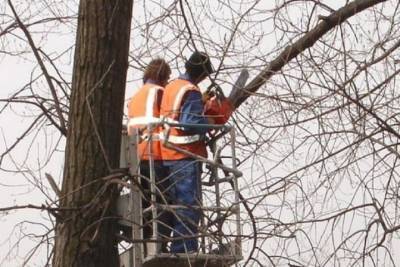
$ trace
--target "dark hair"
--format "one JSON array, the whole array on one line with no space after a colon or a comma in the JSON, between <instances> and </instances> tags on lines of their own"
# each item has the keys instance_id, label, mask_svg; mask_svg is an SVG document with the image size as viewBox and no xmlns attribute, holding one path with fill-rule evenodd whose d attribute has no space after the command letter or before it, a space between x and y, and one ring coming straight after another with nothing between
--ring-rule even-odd
<instances>
[{"instance_id":1,"label":"dark hair","mask_svg":"<svg viewBox=\"0 0 400 267\"><path fill-rule=\"evenodd\" d=\"M190 78L195 80L203 76L207 76L207 74L210 74L214 72L209 56L205 53L197 51L195 51L186 62L185 65L186 70L190 77Z\"/></svg>"},{"instance_id":2,"label":"dark hair","mask_svg":"<svg viewBox=\"0 0 400 267\"><path fill-rule=\"evenodd\" d=\"M156 82L160 85L168 81L169 77L171 73L171 70L168 63L163 59L159 58L156 58L151 61L146 68L144 72L143 79L144 83L146 80L150 79Z\"/></svg>"}]
</instances>

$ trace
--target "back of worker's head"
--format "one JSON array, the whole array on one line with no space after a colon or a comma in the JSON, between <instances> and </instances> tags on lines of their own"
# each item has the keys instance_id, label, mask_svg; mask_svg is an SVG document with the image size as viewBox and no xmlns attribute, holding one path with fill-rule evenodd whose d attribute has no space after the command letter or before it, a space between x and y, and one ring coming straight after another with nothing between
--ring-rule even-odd
<instances>
[{"instance_id":1,"label":"back of worker's head","mask_svg":"<svg viewBox=\"0 0 400 267\"><path fill-rule=\"evenodd\" d=\"M160 58L156 58L151 61L146 68L144 72L143 79L144 82L150 80L157 83L157 84L161 86L165 86L168 82L171 72L170 66L169 65L165 60Z\"/></svg>"},{"instance_id":2,"label":"back of worker's head","mask_svg":"<svg viewBox=\"0 0 400 267\"><path fill-rule=\"evenodd\" d=\"M186 71L190 78L190 79L196 83L198 83L205 79L208 75L214 72L209 56L206 53L195 51L186 62L185 65Z\"/></svg>"}]
</instances>

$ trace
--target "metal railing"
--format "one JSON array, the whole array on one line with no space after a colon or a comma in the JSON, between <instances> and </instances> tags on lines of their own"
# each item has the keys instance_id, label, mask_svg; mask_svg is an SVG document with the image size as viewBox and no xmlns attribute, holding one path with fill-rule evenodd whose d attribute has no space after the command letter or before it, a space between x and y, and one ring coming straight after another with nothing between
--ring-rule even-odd
<instances>
[{"instance_id":1,"label":"metal railing","mask_svg":"<svg viewBox=\"0 0 400 267\"><path fill-rule=\"evenodd\" d=\"M239 261L242 257L239 188L237 179L243 175L236 167L237 161L235 151L236 146L235 131L233 127L225 125L208 125L171 123L163 121L159 123L151 123L146 126L147 134L147 150L149 157L150 177L143 177L138 173L140 162L137 153L137 146L140 141L137 128L128 138L129 142L124 142L129 146L123 148L126 164L129 166L132 185L129 198L130 203L125 206L129 207L122 220L129 221L132 226L132 239L126 238L133 243L132 249L129 253L129 260L133 261L133 265L120 265L125 267L132 266L137 267L146 266L146 263L162 258L166 260L169 256L161 251L161 242L165 242L165 236L162 241L158 233L158 214L162 211L172 212L175 216L179 216L174 212L178 209L192 209L201 210L201 216L198 234L194 236L200 240L200 251L194 255L171 255L171 257L179 257L195 260L206 259L208 263L214 260L224 262L225 267ZM161 125L166 129L162 135L162 141L164 146L184 154L204 164L208 170L202 178L202 193L201 202L194 206L183 206L169 203L157 186L156 176L154 172L154 160L152 156L153 129ZM177 127L206 128L216 133L212 139L207 140L208 144L213 155L212 160L192 153L168 141L170 127ZM148 178L150 185L150 206L142 210L141 200L144 195L141 189L140 180ZM145 215L151 213L151 220L150 220L152 232L150 239L143 240L143 228L146 223L143 219ZM223 161L223 160L229 159L229 167ZM193 238L193 236L187 236L181 238ZM171 237L166 241L172 241Z\"/></svg>"}]
</instances>

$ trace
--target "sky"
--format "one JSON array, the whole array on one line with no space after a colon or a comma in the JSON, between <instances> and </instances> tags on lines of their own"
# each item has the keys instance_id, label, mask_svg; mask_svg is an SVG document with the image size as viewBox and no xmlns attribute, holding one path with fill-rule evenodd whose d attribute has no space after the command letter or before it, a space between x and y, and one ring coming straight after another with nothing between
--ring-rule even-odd
<instances>
[{"instance_id":1,"label":"sky","mask_svg":"<svg viewBox=\"0 0 400 267\"><path fill-rule=\"evenodd\" d=\"M54 195L43 175L48 172L59 182L62 176L64 140L59 140L58 134L51 127L45 126L36 130L39 137L32 144L29 139L21 143L13 152L13 158L7 157L2 167L0 185L1 206L23 205L28 203L40 205L54 199ZM11 254L7 255L8 251L20 237L21 233L43 233L48 230L49 222L47 213L33 210L21 210L0 215L1 228L0 235L0 266L19 266L23 263L33 244L38 241L32 234L28 236L19 244L15 248ZM189 55L189 49L185 48L185 42L176 42L169 48L173 51L183 49L186 54L177 59L173 58L173 53L157 46L157 42L151 43L145 40L147 35L155 36L167 43L175 38L177 33L171 31L172 20L166 20L164 25L154 28L149 28L151 32L145 30L145 26L135 28L132 33L131 53L133 57L143 65L149 60L149 55L166 57L176 67L182 67L182 57ZM55 23L50 23L45 26L39 26L34 28L36 44L51 55L60 54L60 50L65 52L57 62L65 77L69 80L72 68L74 33L74 27L70 25L66 26ZM256 47L251 46L253 38L247 42L245 36L237 41L237 46L248 47L247 54L233 58L228 58L225 62L225 66L244 65L249 65L258 70L257 66L267 63L270 58L277 54L276 47L280 47L276 40L280 38L279 34L274 34L272 28L261 24L248 22L243 25L244 36L251 35L253 30L256 34L260 29L266 32L273 32L266 38L260 40L260 44ZM0 84L3 85L0 91L0 99L7 98L31 79L39 75L40 71L37 67L32 71L36 63L31 54L27 53L20 56L10 56L0 52ZM0 154L11 144L33 119L32 114L36 112L22 103L6 110L6 115L0 115ZM48 11L36 1L15 1L15 3L25 5L19 9L21 16L37 18L51 14L75 15L77 6L75 1L54 1L55 5ZM140 24L151 17L156 18L160 9L153 3L147 1L145 6L142 1L135 5L134 12L134 23ZM16 30L13 36L6 40L0 36L1 48L17 52L26 50L27 46L20 31ZM128 73L126 100L135 92L140 85L141 72L137 70L139 64L133 61ZM209 36L222 43L228 38L222 21L220 28L209 28ZM43 260L47 250L42 247L40 252L36 252L34 256L27 266L43 266ZM46 84L42 81L34 83L34 92L43 93L49 95ZM225 76L227 83L223 85L225 92L229 92L229 84L235 80L240 69L235 72ZM291 10L289 18L294 21L300 21L303 14L298 10ZM333 8L338 8L347 1L323 1ZM7 170L19 168L25 171L28 167L36 172L26 172L24 176ZM213 2L215 13L225 11L224 6L218 1ZM229 2L243 12L244 5L242 0ZM3 2L0 6L0 11L10 13ZM28 223L21 226L15 224L23 220L36 223ZM261 49L266 58L256 58ZM33 184L38 182L42 184L40 192ZM267 0L259 5L260 9L266 8ZM221 15L228 18L233 15L226 11ZM257 164L263 167L263 158L259 157ZM262 172L253 172L251 176L262 176ZM174 67L173 76L177 76L180 72ZM348 195L352 192L351 183L345 187L349 189ZM198 25L207 28L207 20ZM172 1L161 1L165 7ZM243 181L243 187L249 187L249 182ZM11 18L3 17L2 25L9 25L3 21ZM271 196L271 203L280 202ZM50 31L50 35L42 35L43 31ZM242 167L243 171L252 167L247 165ZM218 61L213 57L213 64L218 65ZM55 75L54 69L49 66L51 73ZM152 12L144 13L143 8ZM51 154L56 146L58 151ZM46 161L51 155L51 161ZM34 180L37 175L40 179ZM27 8L30 2L31 8ZM272 51L270 55L266 51ZM47 138L42 137L47 134Z\"/></svg>"}]
</instances>

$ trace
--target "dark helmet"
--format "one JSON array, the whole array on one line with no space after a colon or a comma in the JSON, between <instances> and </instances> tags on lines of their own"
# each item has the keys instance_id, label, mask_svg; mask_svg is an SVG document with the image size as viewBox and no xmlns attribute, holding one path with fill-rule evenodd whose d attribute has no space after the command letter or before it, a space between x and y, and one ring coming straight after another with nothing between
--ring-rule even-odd
<instances>
[{"instance_id":1,"label":"dark helmet","mask_svg":"<svg viewBox=\"0 0 400 267\"><path fill-rule=\"evenodd\" d=\"M195 51L186 62L185 65L186 70L191 73L200 75L204 73L210 74L214 72L214 69L212 65L209 57L206 53L197 51Z\"/></svg>"}]
</instances>

